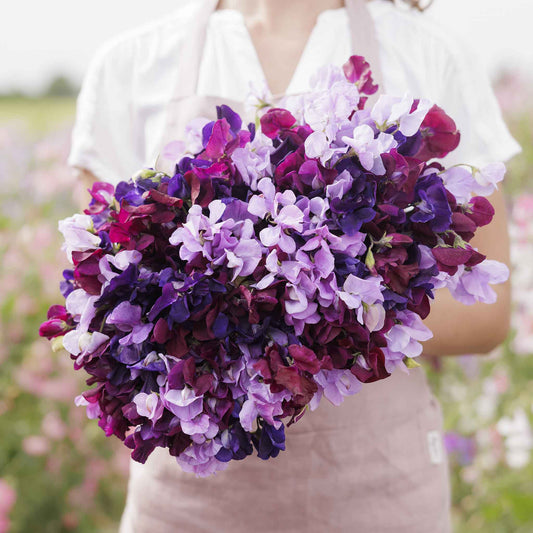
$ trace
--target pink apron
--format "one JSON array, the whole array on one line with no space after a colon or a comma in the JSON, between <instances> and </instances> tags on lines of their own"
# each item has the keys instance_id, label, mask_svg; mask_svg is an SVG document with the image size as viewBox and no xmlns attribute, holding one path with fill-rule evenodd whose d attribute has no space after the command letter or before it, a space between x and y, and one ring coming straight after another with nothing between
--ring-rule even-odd
<instances>
[{"instance_id":1,"label":"pink apron","mask_svg":"<svg viewBox=\"0 0 533 533\"><path fill-rule=\"evenodd\" d=\"M166 450L156 449L144 465L131 461L127 500L120 527L120 533L230 533L345 533L447 533L451 531L449 511L450 499L447 461L442 444L442 416L440 406L428 388L424 371L418 367L408 375L398 371L385 380L363 386L362 390L337 408L324 399L316 411L307 413L300 421L286 430L286 450L276 458L264 461L253 455L240 462L233 461L226 470L208 478L197 478L192 474L184 473ZM182 53L175 96L167 105L167 124L160 143L180 138L188 121L197 116L216 118L215 106L225 103L242 114L244 103L215 97L196 96L196 85L208 18L218 2L214 0L199 0L198 16ZM368 57L380 81L378 50L372 20L362 2L347 0L354 53Z\"/></svg>"}]
</instances>

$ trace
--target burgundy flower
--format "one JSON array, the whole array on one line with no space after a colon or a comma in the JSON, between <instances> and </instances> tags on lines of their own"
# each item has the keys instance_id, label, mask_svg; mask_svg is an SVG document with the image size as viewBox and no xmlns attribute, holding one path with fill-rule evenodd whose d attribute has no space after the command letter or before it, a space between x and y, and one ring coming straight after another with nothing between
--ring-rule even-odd
<instances>
[{"instance_id":1,"label":"burgundy flower","mask_svg":"<svg viewBox=\"0 0 533 533\"><path fill-rule=\"evenodd\" d=\"M432 109L429 111L421 125L422 141L422 145L419 151L414 157L423 161L427 161L433 158L443 158L450 152L456 149L460 141L460 134L453 119L446 114L443 109L435 104Z\"/></svg>"}]
</instances>

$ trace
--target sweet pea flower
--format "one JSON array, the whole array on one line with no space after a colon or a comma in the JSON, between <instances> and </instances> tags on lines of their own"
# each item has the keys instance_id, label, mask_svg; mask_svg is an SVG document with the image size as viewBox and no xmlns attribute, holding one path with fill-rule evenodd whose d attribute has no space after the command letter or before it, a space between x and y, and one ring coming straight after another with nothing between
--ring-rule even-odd
<instances>
[{"instance_id":1,"label":"sweet pea flower","mask_svg":"<svg viewBox=\"0 0 533 533\"><path fill-rule=\"evenodd\" d=\"M368 327L370 331L380 330L383 326L385 315L384 307L379 303L384 301L384 297L381 291L383 280L380 276L373 276L366 279L362 279L349 273L343 286L343 290L337 292L338 296L345 304L348 309L352 309L357 311L357 318L360 323Z\"/></svg>"},{"instance_id":2,"label":"sweet pea flower","mask_svg":"<svg viewBox=\"0 0 533 533\"><path fill-rule=\"evenodd\" d=\"M186 146L184 142L180 140L175 140L165 145L159 153L154 167L156 171L165 173L166 175L173 176L175 172L177 163L186 153Z\"/></svg>"},{"instance_id":3,"label":"sweet pea flower","mask_svg":"<svg viewBox=\"0 0 533 533\"><path fill-rule=\"evenodd\" d=\"M465 305L471 305L477 302L488 303L488 304L496 302L497 294L489 285L503 283L508 279L510 274L509 269L505 264L494 260L486 260L481 263L467 269L463 265L459 265L457 273L449 278L446 285L454 298Z\"/></svg>"},{"instance_id":4,"label":"sweet pea flower","mask_svg":"<svg viewBox=\"0 0 533 533\"><path fill-rule=\"evenodd\" d=\"M505 165L501 162L494 162L496 163L491 163L484 166L479 169L474 169L473 176L477 186L474 190L477 195L490 196L498 188L497 184L501 182L504 178L506 170Z\"/></svg>"},{"instance_id":5,"label":"sweet pea flower","mask_svg":"<svg viewBox=\"0 0 533 533\"><path fill-rule=\"evenodd\" d=\"M355 394L361 390L362 384L352 372L348 369L345 370L335 369L330 370L322 369L313 377L320 387L313 397L309 405L312 411L316 410L323 395L334 405L339 406L343 402L345 397Z\"/></svg>"},{"instance_id":6,"label":"sweet pea flower","mask_svg":"<svg viewBox=\"0 0 533 533\"><path fill-rule=\"evenodd\" d=\"M137 408L137 413L141 416L146 417L154 423L161 418L164 410L163 404L158 394L154 392L147 394L143 392L140 392L132 399Z\"/></svg>"},{"instance_id":7,"label":"sweet pea flower","mask_svg":"<svg viewBox=\"0 0 533 533\"><path fill-rule=\"evenodd\" d=\"M267 288L275 281L276 277L279 277L287 280L292 283L297 283L300 272L305 266L299 261L286 260L282 261L279 260L277 250L273 249L266 258L265 265L269 273L252 286L260 290Z\"/></svg>"},{"instance_id":8,"label":"sweet pea flower","mask_svg":"<svg viewBox=\"0 0 533 533\"><path fill-rule=\"evenodd\" d=\"M72 255L73 251L84 252L90 250L95 250L99 245L101 240L99 236L92 233L93 225L93 221L90 215L82 214L76 214L58 222L58 229L63 235L65 240L61 249L66 252L68 260L73 264Z\"/></svg>"},{"instance_id":9,"label":"sweet pea flower","mask_svg":"<svg viewBox=\"0 0 533 533\"><path fill-rule=\"evenodd\" d=\"M261 80L252 80L248 82L249 90L244 102L245 115L254 115L261 110L272 106L273 96L269 88L265 78Z\"/></svg>"},{"instance_id":10,"label":"sweet pea flower","mask_svg":"<svg viewBox=\"0 0 533 533\"><path fill-rule=\"evenodd\" d=\"M110 280L119 275L119 273L113 271L110 266L112 266L121 271L126 270L130 264L139 264L142 258L141 252L134 250L121 250L116 255L106 254L99 261L100 274L98 277L100 281L105 282Z\"/></svg>"},{"instance_id":11,"label":"sweet pea flower","mask_svg":"<svg viewBox=\"0 0 533 533\"><path fill-rule=\"evenodd\" d=\"M212 439L217 435L219 428L207 414L202 413L190 420L181 420L180 425L183 432L184 433L192 437L194 442L199 443L205 442L206 439Z\"/></svg>"},{"instance_id":12,"label":"sweet pea flower","mask_svg":"<svg viewBox=\"0 0 533 533\"><path fill-rule=\"evenodd\" d=\"M336 65L328 64L322 66L310 76L310 86L313 91L327 91L333 88L338 83L349 85L342 69Z\"/></svg>"},{"instance_id":13,"label":"sweet pea flower","mask_svg":"<svg viewBox=\"0 0 533 533\"><path fill-rule=\"evenodd\" d=\"M82 395L77 395L74 401L75 405L79 407L82 406L86 407L86 414L88 419L98 419L102 412L98 403L99 402L90 402Z\"/></svg>"},{"instance_id":14,"label":"sweet pea flower","mask_svg":"<svg viewBox=\"0 0 533 533\"><path fill-rule=\"evenodd\" d=\"M234 219L230 219L223 221L220 220L226 208L225 204L220 200L213 200L209 205L209 217L203 215L202 207L197 204L193 205L189 210L186 222L175 230L169 238L169 243L175 246L181 245L179 253L182 260L187 261L191 261L199 254L211 261L220 257L224 252L224 245L218 247L214 240L222 231L223 226L227 231L225 233L229 235L231 228L235 223ZM236 239L232 239L235 245L237 243Z\"/></svg>"},{"instance_id":15,"label":"sweet pea flower","mask_svg":"<svg viewBox=\"0 0 533 533\"><path fill-rule=\"evenodd\" d=\"M256 380L251 380L249 385L247 398L244 402L239 414L239 418L241 425L245 431L254 431L255 420L259 415L268 423L278 429L282 426L281 420L277 420L273 417L280 416L283 412L282 404L283 400L290 399L291 395L289 391L285 390L277 393L271 393L269 385L260 382Z\"/></svg>"},{"instance_id":16,"label":"sweet pea flower","mask_svg":"<svg viewBox=\"0 0 533 533\"><path fill-rule=\"evenodd\" d=\"M94 353L100 346L109 340L108 336L99 332L84 332L77 329L65 334L62 340L63 346L68 352L75 356L81 356L80 358L88 354Z\"/></svg>"},{"instance_id":17,"label":"sweet pea flower","mask_svg":"<svg viewBox=\"0 0 533 533\"><path fill-rule=\"evenodd\" d=\"M129 333L118 341L122 345L139 344L145 341L148 337L153 328L153 323L142 323L142 308L138 305L133 305L128 301L124 301L114 308L106 319L106 323L114 325L121 331Z\"/></svg>"},{"instance_id":18,"label":"sweet pea flower","mask_svg":"<svg viewBox=\"0 0 533 533\"><path fill-rule=\"evenodd\" d=\"M446 189L454 195L458 203L465 203L469 201L472 196L473 191L477 188L477 184L473 177L472 172L469 168L462 166L455 166L448 169L441 174ZM431 168L428 172L432 172Z\"/></svg>"},{"instance_id":19,"label":"sweet pea flower","mask_svg":"<svg viewBox=\"0 0 533 533\"><path fill-rule=\"evenodd\" d=\"M96 314L95 304L99 297L95 295L92 296L82 289L75 289L66 298L65 306L68 313L73 316L74 320L78 322L77 331L81 333L88 331L91 322Z\"/></svg>"},{"instance_id":20,"label":"sweet pea flower","mask_svg":"<svg viewBox=\"0 0 533 533\"><path fill-rule=\"evenodd\" d=\"M306 157L319 159L321 163L325 166L335 153L343 152L343 148L332 148L331 143L324 132L319 131L315 131L308 136L304 142Z\"/></svg>"},{"instance_id":21,"label":"sweet pea flower","mask_svg":"<svg viewBox=\"0 0 533 533\"><path fill-rule=\"evenodd\" d=\"M424 99L418 101L417 108L411 112L414 102L413 97L406 93L403 97L388 95L381 95L371 110L371 116L380 129L386 129L390 126L397 125L400 132L407 137L415 135L418 131L425 117L433 105L431 101Z\"/></svg>"},{"instance_id":22,"label":"sweet pea flower","mask_svg":"<svg viewBox=\"0 0 533 533\"><path fill-rule=\"evenodd\" d=\"M203 130L206 125L212 121L205 117L197 117L188 122L185 128L185 151L192 154L197 154L203 150Z\"/></svg>"},{"instance_id":23,"label":"sweet pea flower","mask_svg":"<svg viewBox=\"0 0 533 533\"><path fill-rule=\"evenodd\" d=\"M469 201L474 194L487 197L497 190L497 184L501 182L505 176L506 168L504 164L500 162L496 162L484 166L480 168L459 165L451 167L443 172L441 176L446 187L455 197L458 203L465 203Z\"/></svg>"},{"instance_id":24,"label":"sweet pea flower","mask_svg":"<svg viewBox=\"0 0 533 533\"><path fill-rule=\"evenodd\" d=\"M203 396L201 395L197 396L194 390L189 387L185 387L182 389L170 389L162 391L162 397L164 406L180 419L180 421L191 421L203 411Z\"/></svg>"},{"instance_id":25,"label":"sweet pea flower","mask_svg":"<svg viewBox=\"0 0 533 533\"><path fill-rule=\"evenodd\" d=\"M305 96L303 100L304 110L303 114L305 122L316 132L322 132L329 143L335 139L338 132L348 122L348 118L357 107L361 96L356 86L343 79L342 69L335 66L327 66L319 70L313 81L315 88L313 92Z\"/></svg>"},{"instance_id":26,"label":"sweet pea flower","mask_svg":"<svg viewBox=\"0 0 533 533\"><path fill-rule=\"evenodd\" d=\"M315 279L326 278L333 272L335 265L335 258L331 251L327 241L320 232L310 239L300 248L296 254L296 259L304 264L308 263L312 268ZM312 252L313 258L311 263L309 257L305 252ZM329 236L329 232L326 227L327 234ZM311 233L312 229L308 232Z\"/></svg>"},{"instance_id":27,"label":"sweet pea flower","mask_svg":"<svg viewBox=\"0 0 533 533\"><path fill-rule=\"evenodd\" d=\"M175 459L184 472L196 473L196 477L207 477L227 468L229 463L218 461L215 457L222 447L220 440L212 439L199 444L194 442Z\"/></svg>"},{"instance_id":28,"label":"sweet pea flower","mask_svg":"<svg viewBox=\"0 0 533 533\"><path fill-rule=\"evenodd\" d=\"M350 190L353 184L353 178L350 173L346 170L344 170L335 178L334 182L326 186L326 197L330 199L340 199L344 197L346 193Z\"/></svg>"},{"instance_id":29,"label":"sweet pea flower","mask_svg":"<svg viewBox=\"0 0 533 533\"><path fill-rule=\"evenodd\" d=\"M313 287L313 291L316 292L316 287L310 279L302 273L300 273L298 284L293 284L287 283L286 288L286 298L284 301L284 305L286 313L285 319L288 324L294 327L296 335L301 335L306 324L317 324L320 320L320 316L318 313L318 305L314 300L314 294L307 294L301 285L305 285Z\"/></svg>"},{"instance_id":30,"label":"sweet pea flower","mask_svg":"<svg viewBox=\"0 0 533 533\"><path fill-rule=\"evenodd\" d=\"M386 153L397 146L397 142L392 135L380 131L376 138L373 128L365 124L354 127L351 137L347 136L342 136L342 141L353 149L359 158L360 162L364 169L380 176L385 174L385 168L381 158L381 154Z\"/></svg>"},{"instance_id":31,"label":"sweet pea flower","mask_svg":"<svg viewBox=\"0 0 533 533\"><path fill-rule=\"evenodd\" d=\"M413 358L417 357L421 354L423 349L422 344L418 341L426 341L433 337L433 333L423 322L419 315L409 310L399 311L396 318L402 323L395 324L385 335L387 342L387 346L382 349L386 358L385 366L388 372L392 372L394 368L399 367L406 370L405 364L403 362L404 357Z\"/></svg>"},{"instance_id":32,"label":"sweet pea flower","mask_svg":"<svg viewBox=\"0 0 533 533\"><path fill-rule=\"evenodd\" d=\"M263 193L260 195L255 195L250 198L248 208L248 212L263 219L268 213L275 225L262 229L259 234L260 239L263 245L267 247L278 245L280 249L288 253L293 253L296 249L296 245L292 237L286 234L285 230L290 229L300 232L303 228L303 222L304 216L302 211L295 205L296 199L295 193L288 189L282 193L276 192L274 184L270 178L262 178L258 184L258 189Z\"/></svg>"},{"instance_id":33,"label":"sweet pea flower","mask_svg":"<svg viewBox=\"0 0 533 533\"><path fill-rule=\"evenodd\" d=\"M231 155L231 158L242 178L245 184L249 186L252 191L256 191L258 182L263 177L267 174L271 174L271 166L270 155L274 149L270 139L264 135L261 131L257 131L254 139L245 146L236 148Z\"/></svg>"},{"instance_id":34,"label":"sweet pea flower","mask_svg":"<svg viewBox=\"0 0 533 533\"><path fill-rule=\"evenodd\" d=\"M246 219L243 223L238 242L233 249L225 249L227 262L226 263L227 267L233 270L232 282L239 276L249 276L254 272L262 257L262 252L260 243L256 239L253 224L250 219Z\"/></svg>"}]
</instances>

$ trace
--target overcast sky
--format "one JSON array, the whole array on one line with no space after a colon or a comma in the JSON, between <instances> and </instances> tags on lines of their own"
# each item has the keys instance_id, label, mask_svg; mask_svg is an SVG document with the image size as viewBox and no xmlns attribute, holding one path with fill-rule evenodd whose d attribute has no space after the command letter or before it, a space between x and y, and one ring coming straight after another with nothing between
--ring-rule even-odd
<instances>
[{"instance_id":1,"label":"overcast sky","mask_svg":"<svg viewBox=\"0 0 533 533\"><path fill-rule=\"evenodd\" d=\"M0 24L0 93L17 87L30 92L42 89L56 73L64 73L79 83L89 60L99 44L123 30L131 28L172 11L182 2L190 0L92 0L88 3L69 0L17 0L4 6ZM478 50L491 73L495 75L503 65L518 69L530 76L533 71L533 48L531 43L533 12L533 0L436 0L429 13L464 36L473 48Z\"/></svg>"}]
</instances>

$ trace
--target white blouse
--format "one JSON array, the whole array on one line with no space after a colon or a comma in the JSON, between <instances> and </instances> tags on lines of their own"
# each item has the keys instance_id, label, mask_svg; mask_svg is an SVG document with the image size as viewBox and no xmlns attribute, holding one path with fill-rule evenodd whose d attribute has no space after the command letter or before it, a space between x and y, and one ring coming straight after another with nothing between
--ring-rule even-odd
<instances>
[{"instance_id":1,"label":"white blouse","mask_svg":"<svg viewBox=\"0 0 533 533\"><path fill-rule=\"evenodd\" d=\"M78 99L76 117L68 165L89 169L100 179L117 183L128 178L142 167L153 165L159 139L165 124L165 105L174 90L181 47L194 11L194 2L187 2L167 17L122 34L102 45L89 64ZM449 163L462 162L479 165L494 161L507 161L522 150L509 133L487 76L476 59L455 36L426 14L400 9L385 0L375 0L368 5L376 27L383 73L384 93L403 95L406 91L416 97L426 97L438 104L455 120L462 135L460 147L445 160ZM242 14L235 9L215 10L210 16L197 87L198 94L241 100L246 99L251 81L266 80ZM293 94L308 90L310 75L327 62L341 66L352 53L347 11L345 7L323 11L318 17L286 93Z\"/></svg>"}]
</instances>

